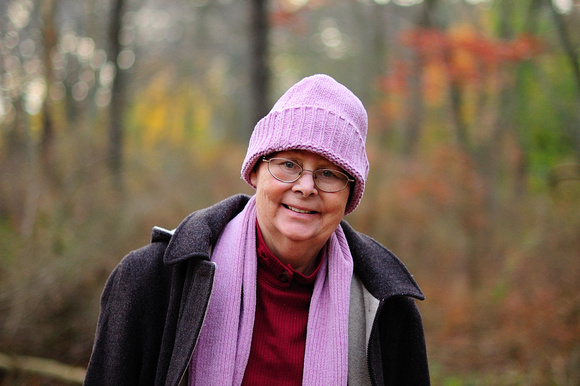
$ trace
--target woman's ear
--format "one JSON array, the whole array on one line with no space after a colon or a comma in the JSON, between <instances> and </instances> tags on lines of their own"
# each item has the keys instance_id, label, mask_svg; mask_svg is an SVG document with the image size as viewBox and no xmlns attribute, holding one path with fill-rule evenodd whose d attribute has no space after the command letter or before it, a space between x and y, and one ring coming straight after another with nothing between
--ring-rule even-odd
<instances>
[{"instance_id":1,"label":"woman's ear","mask_svg":"<svg viewBox=\"0 0 580 386\"><path fill-rule=\"evenodd\" d=\"M258 170L260 162L258 161L254 166L252 169L252 171L250 173L250 180L251 184L255 187L257 187L257 182L258 178L257 173L258 175Z\"/></svg>"},{"instance_id":2,"label":"woman's ear","mask_svg":"<svg viewBox=\"0 0 580 386\"><path fill-rule=\"evenodd\" d=\"M252 170L250 174L250 180L251 184L255 187L257 186L257 174L255 170Z\"/></svg>"},{"instance_id":3,"label":"woman's ear","mask_svg":"<svg viewBox=\"0 0 580 386\"><path fill-rule=\"evenodd\" d=\"M257 187L258 179L258 173L261 166L264 162L262 162L262 156L254 165L251 172L250 173L250 181L252 185L252 186Z\"/></svg>"}]
</instances>

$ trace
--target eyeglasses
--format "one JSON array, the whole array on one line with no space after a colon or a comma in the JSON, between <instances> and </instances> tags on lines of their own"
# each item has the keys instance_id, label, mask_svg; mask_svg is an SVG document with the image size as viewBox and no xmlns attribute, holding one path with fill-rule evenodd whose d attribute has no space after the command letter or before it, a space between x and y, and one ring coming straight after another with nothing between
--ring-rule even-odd
<instances>
[{"instance_id":1,"label":"eyeglasses","mask_svg":"<svg viewBox=\"0 0 580 386\"><path fill-rule=\"evenodd\" d=\"M281 182L290 183L297 181L306 170L312 173L315 186L320 190L324 192L332 193L340 191L346 188L350 182L355 182L355 180L350 178L348 175L340 171L331 169L318 169L313 171L304 169L297 163L291 160L283 158L272 158L270 159L262 158L263 161L268 163L268 170L273 177Z\"/></svg>"}]
</instances>

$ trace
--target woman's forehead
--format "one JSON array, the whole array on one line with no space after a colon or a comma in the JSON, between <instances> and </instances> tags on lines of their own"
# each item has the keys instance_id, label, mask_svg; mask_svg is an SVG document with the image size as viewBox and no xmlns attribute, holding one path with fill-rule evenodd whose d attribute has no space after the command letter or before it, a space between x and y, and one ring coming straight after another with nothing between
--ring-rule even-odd
<instances>
[{"instance_id":1,"label":"woman's forehead","mask_svg":"<svg viewBox=\"0 0 580 386\"><path fill-rule=\"evenodd\" d=\"M293 161L302 162L309 160L317 163L318 167L328 167L332 166L342 170L340 167L321 155L316 153L305 150L295 149L287 150L273 153L269 156L274 157L278 157L285 158L289 159Z\"/></svg>"},{"instance_id":2,"label":"woman's forehead","mask_svg":"<svg viewBox=\"0 0 580 386\"><path fill-rule=\"evenodd\" d=\"M335 164L319 154L306 150L293 149L291 150L286 150L273 153L269 156L274 157L287 158L292 161L304 161L308 160L329 165L337 166Z\"/></svg>"}]
</instances>

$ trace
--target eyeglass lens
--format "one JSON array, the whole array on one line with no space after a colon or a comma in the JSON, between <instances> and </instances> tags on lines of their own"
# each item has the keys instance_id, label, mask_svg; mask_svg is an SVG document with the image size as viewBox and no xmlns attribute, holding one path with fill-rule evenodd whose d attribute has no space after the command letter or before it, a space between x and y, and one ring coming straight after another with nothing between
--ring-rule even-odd
<instances>
[{"instance_id":1,"label":"eyeglass lens","mask_svg":"<svg viewBox=\"0 0 580 386\"><path fill-rule=\"evenodd\" d=\"M284 182L290 183L298 180L305 170L300 165L293 161L281 158L273 158L268 160L264 159L264 161L268 162L268 169L272 176L281 181ZM340 171L329 169L318 169L313 172L314 182L318 189L327 192L336 192L344 189L348 185L349 177Z\"/></svg>"}]
</instances>

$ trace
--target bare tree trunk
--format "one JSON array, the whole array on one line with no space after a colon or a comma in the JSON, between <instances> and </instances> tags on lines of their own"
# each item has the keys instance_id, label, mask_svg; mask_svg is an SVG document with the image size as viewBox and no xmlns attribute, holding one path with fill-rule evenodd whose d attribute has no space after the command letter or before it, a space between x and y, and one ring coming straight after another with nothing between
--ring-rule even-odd
<instances>
[{"instance_id":1,"label":"bare tree trunk","mask_svg":"<svg viewBox=\"0 0 580 386\"><path fill-rule=\"evenodd\" d=\"M410 74L410 97L408 103L408 109L406 113L407 124L403 141L403 152L407 155L413 155L416 151L420 136L421 129L423 124L424 111L423 84L423 71L424 63L420 52L418 52L413 59ZM438 0L426 0L423 4L422 12L417 26L422 29L427 30L434 28L433 12Z\"/></svg>"},{"instance_id":2,"label":"bare tree trunk","mask_svg":"<svg viewBox=\"0 0 580 386\"><path fill-rule=\"evenodd\" d=\"M508 67L499 73L499 79L495 84L497 88L497 112L496 119L493 125L490 138L479 146L470 149L476 162L477 169L485 183L485 188L480 209L484 214L483 218L478 227L472 230L470 243L473 244L473 248L470 265L471 267L470 274L472 290L476 290L481 286L483 266L480 262L485 260L487 269L495 269L492 257L501 255L495 252L495 226L499 221L498 183L500 171L502 164L502 142L508 132L515 129L515 124L513 120L514 112L514 101L518 92L517 88L512 86L510 81L513 69ZM513 2L505 1L498 4L501 8L500 16L499 35L501 39L511 39L513 35L511 24L513 13ZM464 146L469 147L469 143L465 142Z\"/></svg>"},{"instance_id":3,"label":"bare tree trunk","mask_svg":"<svg viewBox=\"0 0 580 386\"><path fill-rule=\"evenodd\" d=\"M450 105L451 121L454 127L455 138L457 143L464 152L469 152L471 146L468 126L464 114L464 86L460 80L456 78L454 73L450 70L449 73L449 101ZM449 68L451 69L452 52L448 49L444 53L444 59Z\"/></svg>"},{"instance_id":4,"label":"bare tree trunk","mask_svg":"<svg viewBox=\"0 0 580 386\"><path fill-rule=\"evenodd\" d=\"M385 19L387 15L385 10L389 4L380 4L374 3L370 9L372 15L369 15L371 32L371 52L374 56L374 60L371 60L369 64L371 75L370 79L373 84L376 83L377 79L383 75L386 64L387 55L389 48L388 30L385 26L387 22ZM361 25L365 24L366 20L360 20ZM374 91L372 96L373 100L377 95Z\"/></svg>"},{"instance_id":5,"label":"bare tree trunk","mask_svg":"<svg viewBox=\"0 0 580 386\"><path fill-rule=\"evenodd\" d=\"M54 19L58 1L56 0L48 0L42 3L42 19L44 24L43 35L44 48L43 57L45 71L45 75L48 91L54 82L54 74L51 62L51 54L56 45L57 37L57 32L54 23ZM48 176L51 181L56 182L57 179L54 161L54 141L55 131L54 122L50 106L50 97L48 94L43 103L42 111L43 125L40 146L40 153L44 171Z\"/></svg>"},{"instance_id":6,"label":"bare tree trunk","mask_svg":"<svg viewBox=\"0 0 580 386\"><path fill-rule=\"evenodd\" d=\"M114 188L119 191L123 191L123 182L122 175L123 163L124 113L126 102L126 73L120 69L117 60L122 47L119 39L122 26L122 19L126 0L115 0L112 5L111 12L111 22L109 32L109 58L114 61L116 68L116 74L112 86L112 91L111 102L109 108L109 146L108 151L109 165L113 178Z\"/></svg>"},{"instance_id":7,"label":"bare tree trunk","mask_svg":"<svg viewBox=\"0 0 580 386\"><path fill-rule=\"evenodd\" d=\"M268 34L269 30L268 15L268 0L251 0L251 26L250 42L251 56L251 80L250 85L253 107L253 121L256 122L268 113L269 109L269 105L268 98L270 82L270 75L268 59Z\"/></svg>"},{"instance_id":8,"label":"bare tree trunk","mask_svg":"<svg viewBox=\"0 0 580 386\"><path fill-rule=\"evenodd\" d=\"M12 102L15 110L15 116L13 121L9 125L4 135L6 150L5 154L0 154L0 171L2 179L10 183L0 185L0 216L5 216L14 224L18 224L18 228L22 229L27 210L27 195L29 190L26 184L26 178L30 175L33 161L29 128L29 117L22 107L22 96L18 95Z\"/></svg>"},{"instance_id":9,"label":"bare tree trunk","mask_svg":"<svg viewBox=\"0 0 580 386\"><path fill-rule=\"evenodd\" d=\"M516 160L513 191L516 202L527 193L527 182L529 163L529 141L526 131L515 126L514 131L514 135L517 139L520 153ZM531 0L528 11L524 27L524 32L530 34L534 34L537 28L538 13L541 8L543 0ZM522 89L524 81L524 67L519 65L516 76L515 87L512 95L522 95ZM518 110L524 110L528 108L525 104L528 99L520 98L514 98L519 100L519 105L515 108ZM523 102L524 106L520 106Z\"/></svg>"},{"instance_id":10,"label":"bare tree trunk","mask_svg":"<svg viewBox=\"0 0 580 386\"><path fill-rule=\"evenodd\" d=\"M409 99L407 103L406 120L406 127L403 140L403 153L410 156L415 154L420 137L421 128L423 124L424 110L424 104L422 88L423 82L423 62L421 53L417 52L412 60L409 78Z\"/></svg>"},{"instance_id":11,"label":"bare tree trunk","mask_svg":"<svg viewBox=\"0 0 580 386\"><path fill-rule=\"evenodd\" d=\"M577 98L576 102L577 108L576 107L577 116L573 127L570 131L573 138L576 157L577 161L580 162L580 61L577 54L578 48L574 47L563 16L557 11L551 1L547 0L550 6L552 15L554 19L561 42L571 68L574 78L573 80L576 86L576 92Z\"/></svg>"},{"instance_id":12,"label":"bare tree trunk","mask_svg":"<svg viewBox=\"0 0 580 386\"><path fill-rule=\"evenodd\" d=\"M455 79L450 79L449 87L449 91L451 111L451 119L455 127L455 134L456 140L460 147L465 151L469 151L470 147L470 142L467 124L464 117L463 110L464 103L463 98L463 88L460 82Z\"/></svg>"},{"instance_id":13,"label":"bare tree trunk","mask_svg":"<svg viewBox=\"0 0 580 386\"><path fill-rule=\"evenodd\" d=\"M30 145L29 118L28 114L24 111L22 95L18 95L12 102L15 110L15 118L9 125L5 131L5 137L7 153L7 158L11 161L17 160L27 162L30 158Z\"/></svg>"}]
</instances>

